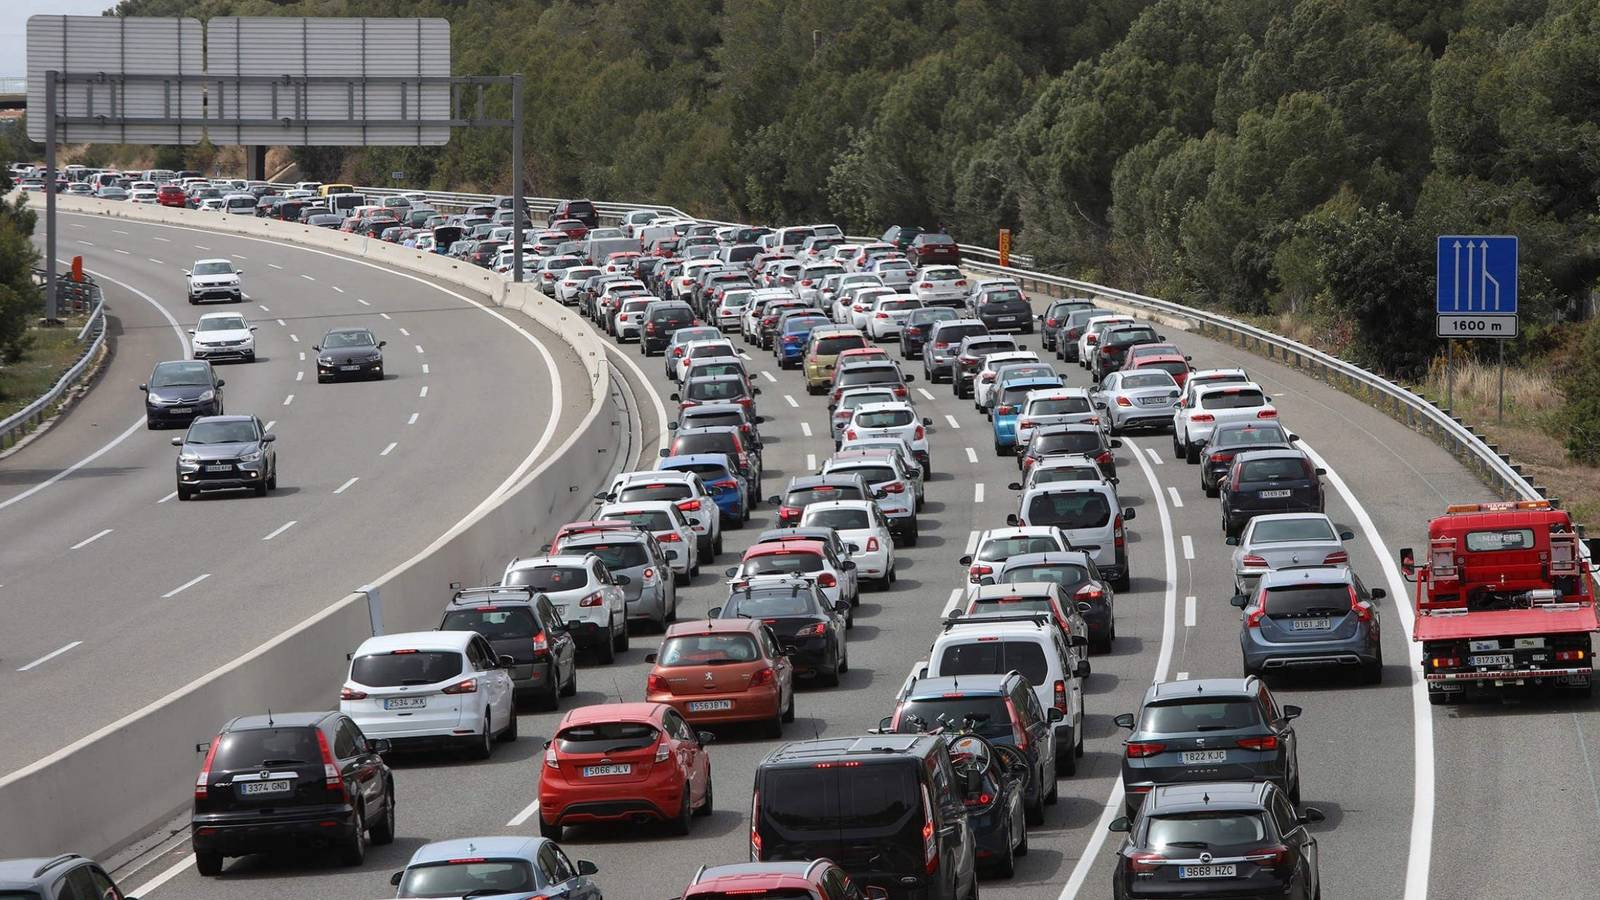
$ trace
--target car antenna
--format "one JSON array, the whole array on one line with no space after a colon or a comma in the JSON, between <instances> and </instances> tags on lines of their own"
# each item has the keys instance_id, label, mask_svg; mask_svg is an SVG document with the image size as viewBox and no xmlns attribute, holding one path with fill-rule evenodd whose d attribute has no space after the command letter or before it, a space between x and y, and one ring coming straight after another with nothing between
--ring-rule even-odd
<instances>
[{"instance_id":1,"label":"car antenna","mask_svg":"<svg viewBox=\"0 0 1600 900\"><path fill-rule=\"evenodd\" d=\"M1203 794L1203 802L1207 804L1210 802L1209 797L1209 793L1207 792Z\"/></svg>"},{"instance_id":2,"label":"car antenna","mask_svg":"<svg viewBox=\"0 0 1600 900\"><path fill-rule=\"evenodd\" d=\"M267 710L267 720L269 726L274 726L274 722L272 712L269 707Z\"/></svg>"}]
</instances>

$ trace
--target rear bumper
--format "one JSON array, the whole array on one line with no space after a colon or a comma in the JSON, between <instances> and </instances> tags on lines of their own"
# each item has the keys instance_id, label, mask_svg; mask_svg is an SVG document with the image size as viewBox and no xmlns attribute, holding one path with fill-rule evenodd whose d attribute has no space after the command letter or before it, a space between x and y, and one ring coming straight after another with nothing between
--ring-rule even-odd
<instances>
[{"instance_id":1,"label":"rear bumper","mask_svg":"<svg viewBox=\"0 0 1600 900\"><path fill-rule=\"evenodd\" d=\"M344 806L321 810L295 810L292 815L277 815L265 816L255 811L247 821L233 815L197 816L191 822L191 844L194 850L201 852L216 852L226 856L239 856L279 847L294 846L324 846L346 842L354 836L355 820L352 808Z\"/></svg>"},{"instance_id":2,"label":"rear bumper","mask_svg":"<svg viewBox=\"0 0 1600 900\"><path fill-rule=\"evenodd\" d=\"M699 725L710 725L767 720L778 715L780 704L780 691L775 687L769 691L756 691L736 693L709 693L704 696L680 696L669 694L647 694L648 702L669 704L691 723ZM689 708L690 702L714 701L731 700L731 708L724 710L706 710L694 711Z\"/></svg>"}]
</instances>

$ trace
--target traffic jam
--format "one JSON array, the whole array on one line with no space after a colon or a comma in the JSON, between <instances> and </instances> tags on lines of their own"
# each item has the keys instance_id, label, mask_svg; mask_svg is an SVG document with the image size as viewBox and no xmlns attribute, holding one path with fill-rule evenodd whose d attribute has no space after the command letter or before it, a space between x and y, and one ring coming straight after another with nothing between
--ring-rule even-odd
<instances>
[{"instance_id":1,"label":"traffic jam","mask_svg":"<svg viewBox=\"0 0 1600 900\"><path fill-rule=\"evenodd\" d=\"M376 636L351 651L336 709L321 713L244 712L201 746L189 831L198 875L249 874L241 859L290 847L328 850L331 865L359 867L424 814L407 803L408 781L447 759L489 760L532 733L538 748L516 775L526 806L502 833L435 835L369 896L600 898L612 866L578 858L712 830L720 858L697 853L689 882L655 883L659 896L966 899L1026 872L1029 849L1051 849L1068 802L1085 807L1109 852L1081 887L1087 897L1321 897L1325 810L1303 801L1301 747L1356 745L1284 697L1302 687L1347 692L1385 683L1383 608L1411 603L1430 703L1518 689L1589 695L1594 581L1570 517L1544 502L1451 504L1399 556L1414 597L1391 597L1382 574L1354 562L1360 537L1335 514L1326 471L1292 429L1293 417L1246 368L1199 368L1168 327L1085 298L1031 298L1015 280L972 273L948 234L898 226L867 242L827 225L774 228L717 225L640 210L603 229L592 203L564 200L525 251L524 277L608 336L661 399L668 422L654 466L615 475L583 518L556 525L492 584L451 587L433 630ZM1237 622L1238 659L1212 658L1203 673L1164 671L1126 707L1109 708L1111 660L1156 656L1158 636L1130 625L1162 614L1157 543L1173 544L1168 504L1210 507L1218 532L1183 537L1184 556L1232 591L1197 599L1206 617ZM419 196L399 232L388 209L352 206L355 229L508 272L509 204L439 220ZM1095 741L1118 754L1112 797L1082 785ZM913 612L914 630L884 627L889 609ZM947 526L958 509L977 523L970 533ZM916 653L908 672L877 664ZM817 709L849 711L842 722L813 717ZM1060 891L1070 859L1047 886Z\"/></svg>"}]
</instances>

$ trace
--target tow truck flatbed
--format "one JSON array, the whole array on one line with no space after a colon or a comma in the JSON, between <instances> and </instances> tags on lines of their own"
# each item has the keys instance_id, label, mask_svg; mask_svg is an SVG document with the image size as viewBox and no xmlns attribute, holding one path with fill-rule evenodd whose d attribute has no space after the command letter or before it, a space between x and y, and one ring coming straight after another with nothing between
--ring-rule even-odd
<instances>
[{"instance_id":1,"label":"tow truck flatbed","mask_svg":"<svg viewBox=\"0 0 1600 900\"><path fill-rule=\"evenodd\" d=\"M1462 615L1423 615L1416 618L1412 640L1419 642L1478 639L1520 635L1573 634L1600 630L1594 606L1579 606L1574 608L1546 609L1542 608L1480 611Z\"/></svg>"}]
</instances>

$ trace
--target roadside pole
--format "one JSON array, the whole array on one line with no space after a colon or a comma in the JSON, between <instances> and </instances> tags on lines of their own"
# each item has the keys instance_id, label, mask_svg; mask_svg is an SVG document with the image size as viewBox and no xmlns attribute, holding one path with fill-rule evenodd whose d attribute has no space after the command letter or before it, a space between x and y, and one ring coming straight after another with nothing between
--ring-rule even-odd
<instances>
[{"instance_id":1,"label":"roadside pole","mask_svg":"<svg viewBox=\"0 0 1600 900\"><path fill-rule=\"evenodd\" d=\"M45 194L46 198L46 321L53 324L59 317L57 276L56 177L57 172L56 137L57 71L52 70L45 72L46 86Z\"/></svg>"}]
</instances>

